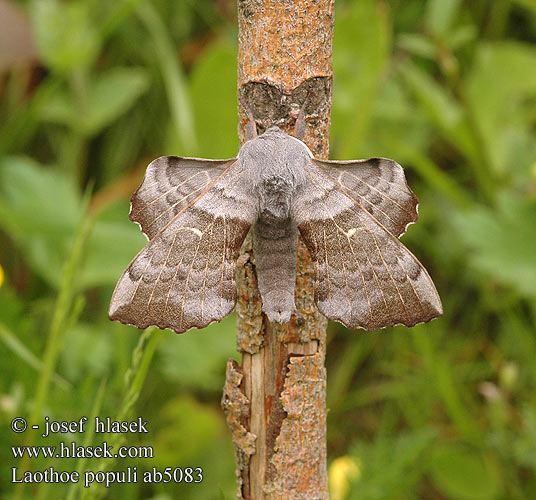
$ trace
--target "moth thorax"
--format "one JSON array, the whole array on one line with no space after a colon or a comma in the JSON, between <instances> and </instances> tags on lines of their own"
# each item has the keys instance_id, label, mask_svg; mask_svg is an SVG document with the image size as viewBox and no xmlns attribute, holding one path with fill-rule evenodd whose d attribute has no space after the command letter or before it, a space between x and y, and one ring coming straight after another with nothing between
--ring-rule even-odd
<instances>
[{"instance_id":1,"label":"moth thorax","mask_svg":"<svg viewBox=\"0 0 536 500\"><path fill-rule=\"evenodd\" d=\"M261 219L267 223L278 223L279 221L288 219L290 215L291 198L293 189L293 184L283 177L276 175L271 175L263 178L259 187L259 198Z\"/></svg>"}]
</instances>

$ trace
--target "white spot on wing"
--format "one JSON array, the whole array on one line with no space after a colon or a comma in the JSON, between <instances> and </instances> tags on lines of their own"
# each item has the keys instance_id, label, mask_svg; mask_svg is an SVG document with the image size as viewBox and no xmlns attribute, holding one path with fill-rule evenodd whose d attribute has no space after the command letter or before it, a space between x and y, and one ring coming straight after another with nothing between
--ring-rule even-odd
<instances>
[{"instance_id":1,"label":"white spot on wing","mask_svg":"<svg viewBox=\"0 0 536 500\"><path fill-rule=\"evenodd\" d=\"M137 225L144 236L146 237L147 241L150 241L149 235L145 233L140 223L136 221L132 221ZM129 214L129 218L131 214L133 209L132 203L130 203Z\"/></svg>"},{"instance_id":2,"label":"white spot on wing","mask_svg":"<svg viewBox=\"0 0 536 500\"><path fill-rule=\"evenodd\" d=\"M402 237L406 232L409 226L415 223L417 221L411 221L407 223L403 231L400 235L399 237ZM418 216L419 213L419 203L417 203L415 209L416 207L416 212Z\"/></svg>"},{"instance_id":3,"label":"white spot on wing","mask_svg":"<svg viewBox=\"0 0 536 500\"><path fill-rule=\"evenodd\" d=\"M183 229L188 230L192 232L198 236L198 237L202 237L203 233L199 229L192 227L184 226Z\"/></svg>"}]
</instances>

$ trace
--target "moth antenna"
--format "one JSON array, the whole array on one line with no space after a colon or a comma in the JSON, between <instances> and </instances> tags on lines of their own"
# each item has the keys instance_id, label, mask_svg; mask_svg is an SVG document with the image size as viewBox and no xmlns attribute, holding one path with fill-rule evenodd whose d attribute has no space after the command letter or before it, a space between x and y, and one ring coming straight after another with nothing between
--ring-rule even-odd
<instances>
[{"instance_id":1,"label":"moth antenna","mask_svg":"<svg viewBox=\"0 0 536 500\"><path fill-rule=\"evenodd\" d=\"M243 98L239 95L239 102L241 106L245 109L248 119L248 123L246 125L246 132L248 140L254 139L257 135L256 123L252 112L250 107L246 104Z\"/></svg>"},{"instance_id":2,"label":"moth antenna","mask_svg":"<svg viewBox=\"0 0 536 500\"><path fill-rule=\"evenodd\" d=\"M295 127L295 137L300 140L303 141L305 130L306 125L305 116L305 108L309 101L311 96L311 92L309 91L300 109L296 120Z\"/></svg>"}]
</instances>

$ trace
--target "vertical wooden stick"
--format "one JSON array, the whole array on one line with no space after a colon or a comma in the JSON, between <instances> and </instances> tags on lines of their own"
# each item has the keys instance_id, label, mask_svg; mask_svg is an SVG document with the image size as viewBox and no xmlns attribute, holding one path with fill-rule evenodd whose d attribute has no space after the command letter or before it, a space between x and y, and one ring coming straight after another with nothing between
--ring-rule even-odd
<instances>
[{"instance_id":1,"label":"vertical wooden stick","mask_svg":"<svg viewBox=\"0 0 536 500\"><path fill-rule=\"evenodd\" d=\"M325 370L325 319L317 312L313 298L313 269L309 255L301 239L299 243L295 301L297 310L288 325L271 324L261 313L261 299L257 289L254 257L251 247L251 239L247 239L239 260L237 280L238 297L237 348L243 355L241 368L229 361L222 403L233 435L237 465L238 499L327 499L326 445ZM250 106L260 131L275 123L291 135L298 111L308 97L305 111L307 123L304 140L316 157L327 158L328 154L332 77L333 0L238 0L239 32L238 89L240 100ZM240 121L240 143L245 141L246 112L241 108Z\"/></svg>"}]
</instances>

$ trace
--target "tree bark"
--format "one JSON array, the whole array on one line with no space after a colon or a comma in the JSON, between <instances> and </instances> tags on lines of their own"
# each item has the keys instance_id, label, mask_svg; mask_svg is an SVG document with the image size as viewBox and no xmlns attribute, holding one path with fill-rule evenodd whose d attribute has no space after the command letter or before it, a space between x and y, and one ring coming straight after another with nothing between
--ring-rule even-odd
<instances>
[{"instance_id":1,"label":"tree bark","mask_svg":"<svg viewBox=\"0 0 536 500\"><path fill-rule=\"evenodd\" d=\"M251 240L248 236L243 247L237 270L237 348L242 354L242 368L230 360L227 367L227 376L222 403L233 438L237 468L238 499L328 499L326 461L326 372L324 367L326 336L326 321L318 312L314 303L313 279L314 273L310 257L301 239L299 243L295 299L297 310L287 325L271 324L261 312L261 300L257 285ZM238 0L239 35L238 86L239 102L244 103L251 109L260 134L273 123L292 135L297 113L304 103L307 126L304 140L315 156L324 159L328 156L332 77L333 0ZM239 109L239 133L241 144L245 141L246 109Z\"/></svg>"}]
</instances>

